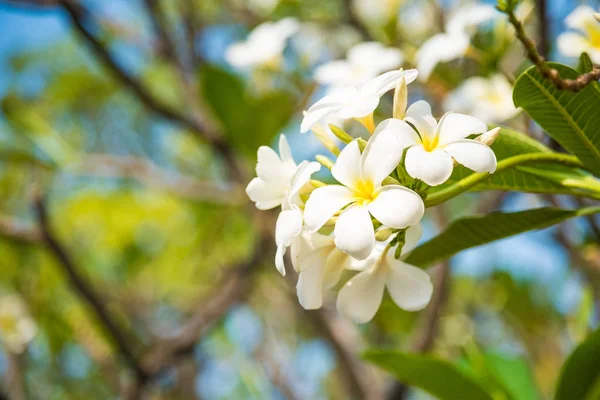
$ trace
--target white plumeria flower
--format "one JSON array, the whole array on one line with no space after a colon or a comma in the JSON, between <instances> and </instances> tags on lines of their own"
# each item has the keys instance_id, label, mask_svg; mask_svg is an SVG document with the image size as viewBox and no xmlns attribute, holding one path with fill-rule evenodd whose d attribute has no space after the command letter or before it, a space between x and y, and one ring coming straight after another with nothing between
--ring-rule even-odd
<instances>
[{"instance_id":1,"label":"white plumeria flower","mask_svg":"<svg viewBox=\"0 0 600 400\"><path fill-rule=\"evenodd\" d=\"M313 173L319 171L321 167L319 163L304 161L297 166L294 160L289 145L284 135L280 135L279 145L279 156L272 148L265 146L261 146L258 151L258 160L256 168L257 177L248 184L246 192L258 209L266 210L281 206L282 210L277 219L275 237L277 246L276 259L276 267L281 274L285 276L285 270L283 258L287 249L291 244L292 240L302 231L303 223L302 213L299 206L301 202L300 197L301 191L306 188Z\"/></svg>"},{"instance_id":2,"label":"white plumeria flower","mask_svg":"<svg viewBox=\"0 0 600 400\"><path fill-rule=\"evenodd\" d=\"M245 41L235 43L226 49L225 56L226 61L232 65L239 68L246 68L256 66L260 66L278 62L283 53L287 40L299 30L299 22L294 18L285 18L275 22L267 22L259 25L250 33Z\"/></svg>"},{"instance_id":3,"label":"white plumeria flower","mask_svg":"<svg viewBox=\"0 0 600 400\"><path fill-rule=\"evenodd\" d=\"M442 184L451 176L453 168L453 159L458 163L474 171L493 173L496 168L496 158L494 152L484 143L466 138L470 135L487 132L487 126L479 120L473 117L456 113L446 113L438 123L431 114L431 106L426 102L421 100L414 103L408 108L404 119L415 127L417 131L413 130L407 131L405 127L406 122L395 119L389 119L380 124L381 130L392 132L403 137L404 144L409 148L406 153L405 162L406 170L411 177L421 180L431 186L436 186Z\"/></svg>"},{"instance_id":4,"label":"white plumeria flower","mask_svg":"<svg viewBox=\"0 0 600 400\"><path fill-rule=\"evenodd\" d=\"M405 71L401 70L387 72L357 87L350 87L338 89L315 103L305 113L304 118L301 124L301 132L306 132L312 128L312 126L328 116L333 115L343 119L360 118L368 116L376 109L379 104L380 98L387 92L395 88L403 77L407 84L413 82L416 78L418 74L417 70L413 69Z\"/></svg>"},{"instance_id":5,"label":"white plumeria flower","mask_svg":"<svg viewBox=\"0 0 600 400\"><path fill-rule=\"evenodd\" d=\"M590 6L579 6L565 18L565 23L567 27L577 31L564 32L558 36L557 42L560 52L569 57L579 57L583 52L587 52L591 60L595 63L600 63L600 22L595 18L594 11Z\"/></svg>"},{"instance_id":6,"label":"white plumeria flower","mask_svg":"<svg viewBox=\"0 0 600 400\"><path fill-rule=\"evenodd\" d=\"M362 155L357 140L350 142L341 152L331 170L332 176L343 185L330 185L318 188L312 192L305 206L304 219L307 231L313 233L317 231L335 214L341 210L334 229L335 246L358 260L366 259L375 245L375 237L371 215L385 226L398 229L419 223L424 213L424 204L419 195L410 189L397 185L382 186L382 182L396 167L400 161L403 150L407 145L401 141L413 131L408 124L398 121L404 124L403 130L393 132L380 125L370 139Z\"/></svg>"},{"instance_id":7,"label":"white plumeria flower","mask_svg":"<svg viewBox=\"0 0 600 400\"><path fill-rule=\"evenodd\" d=\"M0 336L5 345L14 353L22 353L25 349L28 343L32 341L37 333L37 325L30 316L24 303L20 297L16 295L5 295L0 300Z\"/></svg>"},{"instance_id":8,"label":"white plumeria flower","mask_svg":"<svg viewBox=\"0 0 600 400\"><path fill-rule=\"evenodd\" d=\"M344 269L350 268L353 261L351 257L338 249L335 245L333 237L320 234L304 232L292 242L291 251L291 257L294 268L299 274L297 285L297 296L302 307L306 309L319 309L323 303L323 288L331 288L337 284Z\"/></svg>"},{"instance_id":9,"label":"white plumeria flower","mask_svg":"<svg viewBox=\"0 0 600 400\"><path fill-rule=\"evenodd\" d=\"M368 259L353 267L364 269L348 281L339 292L337 300L337 308L340 313L358 323L365 323L372 320L380 307L386 287L393 301L401 308L408 311L417 311L426 307L432 297L433 287L429 275L423 270L394 258L394 249L390 249L387 243L378 243ZM405 243L402 250L402 255L406 254L416 246L421 236L421 229L420 224L407 229Z\"/></svg>"},{"instance_id":10,"label":"white plumeria flower","mask_svg":"<svg viewBox=\"0 0 600 400\"><path fill-rule=\"evenodd\" d=\"M446 32L437 34L425 41L421 46L416 55L416 61L417 67L420 73L420 79L424 81L427 80L437 64L441 62L448 62L463 57L469 49L473 28L492 19L497 13L493 6L488 4L470 4L460 9L449 18L447 23Z\"/></svg>"},{"instance_id":11,"label":"white plumeria flower","mask_svg":"<svg viewBox=\"0 0 600 400\"><path fill-rule=\"evenodd\" d=\"M316 81L321 84L336 87L358 86L375 77L382 72L397 68L402 64L404 58L402 53L399 49L389 48L378 42L362 42L349 49L346 60L337 60L326 63L317 68L314 75Z\"/></svg>"},{"instance_id":12,"label":"white plumeria flower","mask_svg":"<svg viewBox=\"0 0 600 400\"><path fill-rule=\"evenodd\" d=\"M500 74L495 74L489 78L477 77L473 77L466 80L445 99L444 108L448 111L454 111L463 112L489 123L499 123L507 120L515 116L520 111L514 105L512 98L512 86L504 76Z\"/></svg>"}]
</instances>

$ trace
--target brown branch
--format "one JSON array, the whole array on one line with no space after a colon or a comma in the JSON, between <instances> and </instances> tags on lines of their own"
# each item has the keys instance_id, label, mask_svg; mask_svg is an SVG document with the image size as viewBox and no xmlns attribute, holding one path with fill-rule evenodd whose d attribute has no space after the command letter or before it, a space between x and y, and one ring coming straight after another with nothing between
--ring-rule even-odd
<instances>
[{"instance_id":1,"label":"brown branch","mask_svg":"<svg viewBox=\"0 0 600 400\"><path fill-rule=\"evenodd\" d=\"M516 32L516 36L523 45L526 51L527 56L531 62L535 65L543 76L552 82L554 86L561 90L565 90L577 92L594 82L600 80L600 65L594 65L592 71L580 75L575 79L565 79L561 77L557 70L549 67L546 63L546 61L536 48L535 42L527 36L523 25L516 16L512 7L509 6L505 9L499 10L507 14L510 22L514 27Z\"/></svg>"},{"instance_id":2,"label":"brown branch","mask_svg":"<svg viewBox=\"0 0 600 400\"><path fill-rule=\"evenodd\" d=\"M6 377L6 381L10 398L12 400L24 400L27 398L25 386L25 378L23 369L24 355L15 353L8 349L5 353L8 363L8 371Z\"/></svg>"},{"instance_id":3,"label":"brown branch","mask_svg":"<svg viewBox=\"0 0 600 400\"><path fill-rule=\"evenodd\" d=\"M124 360L127 364L134 372L138 381L144 382L149 376L143 368L130 343L126 333L109 312L104 301L87 279L82 276L68 252L57 239L50 225L44 199L40 195L35 201L35 206L39 221L43 241L46 245L48 249L56 258L61 269L68 279L71 285L88 306L107 334L118 349Z\"/></svg>"},{"instance_id":4,"label":"brown branch","mask_svg":"<svg viewBox=\"0 0 600 400\"><path fill-rule=\"evenodd\" d=\"M42 241L42 234L37 227L22 222L12 217L0 216L0 236L6 237L8 239L26 243L37 243Z\"/></svg>"}]
</instances>

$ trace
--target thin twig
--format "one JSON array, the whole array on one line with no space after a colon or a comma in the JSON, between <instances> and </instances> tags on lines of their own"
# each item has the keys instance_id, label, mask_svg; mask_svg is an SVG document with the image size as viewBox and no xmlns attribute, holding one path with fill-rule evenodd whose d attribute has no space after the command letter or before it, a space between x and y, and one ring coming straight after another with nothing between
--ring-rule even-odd
<instances>
[{"instance_id":1,"label":"thin twig","mask_svg":"<svg viewBox=\"0 0 600 400\"><path fill-rule=\"evenodd\" d=\"M38 217L43 240L48 248L58 261L58 264L67 277L71 285L94 313L95 317L100 321L103 328L119 350L124 360L135 373L137 380L144 382L148 377L134 351L124 330L115 320L106 307L106 303L89 282L80 273L69 253L62 245L55 236L50 224L44 199L40 195L35 202L35 206Z\"/></svg>"},{"instance_id":2,"label":"thin twig","mask_svg":"<svg viewBox=\"0 0 600 400\"><path fill-rule=\"evenodd\" d=\"M9 395L11 400L25 400L27 397L25 387L25 378L23 368L24 355L15 353L9 350L5 352L5 354L8 360L8 372L6 376L7 386L9 390Z\"/></svg>"},{"instance_id":3,"label":"thin twig","mask_svg":"<svg viewBox=\"0 0 600 400\"><path fill-rule=\"evenodd\" d=\"M575 79L566 79L562 78L557 70L549 67L546 63L545 58L540 54L536 48L535 42L527 36L523 25L515 15L513 7L508 6L504 9L499 10L507 14L510 22L514 27L516 32L516 36L523 45L526 51L527 56L530 60L538 69L543 76L548 79L560 90L567 90L577 92L594 82L600 80L600 65L594 65L592 71L580 75Z\"/></svg>"}]
</instances>

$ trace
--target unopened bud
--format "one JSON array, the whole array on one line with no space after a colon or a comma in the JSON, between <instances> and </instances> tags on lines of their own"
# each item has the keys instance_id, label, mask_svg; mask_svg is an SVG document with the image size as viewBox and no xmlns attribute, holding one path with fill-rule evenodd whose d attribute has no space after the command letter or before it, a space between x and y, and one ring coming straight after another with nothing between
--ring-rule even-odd
<instances>
[{"instance_id":1,"label":"unopened bud","mask_svg":"<svg viewBox=\"0 0 600 400\"><path fill-rule=\"evenodd\" d=\"M343 142L345 143L349 143L354 139L349 134L342 129L332 124L329 124L329 127L333 134Z\"/></svg>"},{"instance_id":2,"label":"unopened bud","mask_svg":"<svg viewBox=\"0 0 600 400\"><path fill-rule=\"evenodd\" d=\"M322 226L327 227L335 226L336 223L338 219L338 217L333 217L326 221L326 223Z\"/></svg>"},{"instance_id":3,"label":"unopened bud","mask_svg":"<svg viewBox=\"0 0 600 400\"><path fill-rule=\"evenodd\" d=\"M325 167L329 169L331 169L335 163L325 156L321 155L317 155L316 154L315 159Z\"/></svg>"},{"instance_id":4,"label":"unopened bud","mask_svg":"<svg viewBox=\"0 0 600 400\"><path fill-rule=\"evenodd\" d=\"M326 183L319 181L320 180L311 179L310 182L310 184L316 188L322 187L327 185L326 184Z\"/></svg>"},{"instance_id":5,"label":"unopened bud","mask_svg":"<svg viewBox=\"0 0 600 400\"><path fill-rule=\"evenodd\" d=\"M600 22L600 13L595 13L593 14L595 19L599 22Z\"/></svg>"},{"instance_id":6,"label":"unopened bud","mask_svg":"<svg viewBox=\"0 0 600 400\"><path fill-rule=\"evenodd\" d=\"M392 229L388 228L384 228L377 231L375 235L375 239L380 242L382 242L388 240L390 236L391 236L393 232Z\"/></svg>"},{"instance_id":7,"label":"unopened bud","mask_svg":"<svg viewBox=\"0 0 600 400\"><path fill-rule=\"evenodd\" d=\"M400 119L404 119L407 106L407 85L404 76L402 76L400 81L397 86L394 93L393 104L393 118Z\"/></svg>"},{"instance_id":8,"label":"unopened bud","mask_svg":"<svg viewBox=\"0 0 600 400\"><path fill-rule=\"evenodd\" d=\"M358 138L357 140L359 147L359 148L361 152L365 149L367 145L367 141L361 138Z\"/></svg>"},{"instance_id":9,"label":"unopened bud","mask_svg":"<svg viewBox=\"0 0 600 400\"><path fill-rule=\"evenodd\" d=\"M400 183L394 178L390 176L388 176L384 178L382 182L383 185L399 185Z\"/></svg>"},{"instance_id":10,"label":"unopened bud","mask_svg":"<svg viewBox=\"0 0 600 400\"><path fill-rule=\"evenodd\" d=\"M320 124L315 124L311 129L316 138L333 154L337 156L340 152L339 148L336 145L331 139L327 132L323 128Z\"/></svg>"},{"instance_id":11,"label":"unopened bud","mask_svg":"<svg viewBox=\"0 0 600 400\"><path fill-rule=\"evenodd\" d=\"M500 127L497 127L475 138L475 140L484 144L488 146L491 146L500 134Z\"/></svg>"},{"instance_id":12,"label":"unopened bud","mask_svg":"<svg viewBox=\"0 0 600 400\"><path fill-rule=\"evenodd\" d=\"M303 193L299 195L300 198L303 203L305 203L309 198L311 193Z\"/></svg>"}]
</instances>

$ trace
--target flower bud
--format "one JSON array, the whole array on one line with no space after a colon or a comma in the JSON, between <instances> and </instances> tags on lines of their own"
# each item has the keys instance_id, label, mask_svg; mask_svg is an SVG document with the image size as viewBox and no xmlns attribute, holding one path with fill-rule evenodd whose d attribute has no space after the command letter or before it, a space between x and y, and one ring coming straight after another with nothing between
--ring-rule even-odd
<instances>
[{"instance_id":1,"label":"flower bud","mask_svg":"<svg viewBox=\"0 0 600 400\"><path fill-rule=\"evenodd\" d=\"M316 138L333 154L337 156L340 152L339 148L336 145L331 139L327 132L323 128L320 124L315 124L311 129Z\"/></svg>"},{"instance_id":2,"label":"flower bud","mask_svg":"<svg viewBox=\"0 0 600 400\"><path fill-rule=\"evenodd\" d=\"M497 127L475 138L475 140L480 142L488 146L492 145L499 135L500 131L500 127Z\"/></svg>"},{"instance_id":3,"label":"flower bud","mask_svg":"<svg viewBox=\"0 0 600 400\"><path fill-rule=\"evenodd\" d=\"M317 155L316 154L315 159L325 167L329 169L331 169L335 163L325 156L321 155Z\"/></svg>"},{"instance_id":4,"label":"flower bud","mask_svg":"<svg viewBox=\"0 0 600 400\"><path fill-rule=\"evenodd\" d=\"M310 182L310 184L316 188L326 186L326 183L319 181L320 180L311 179Z\"/></svg>"},{"instance_id":5,"label":"flower bud","mask_svg":"<svg viewBox=\"0 0 600 400\"><path fill-rule=\"evenodd\" d=\"M348 143L350 143L353 139L351 136L342 129L332 124L329 124L329 127L333 134L343 142L347 144Z\"/></svg>"},{"instance_id":6,"label":"flower bud","mask_svg":"<svg viewBox=\"0 0 600 400\"><path fill-rule=\"evenodd\" d=\"M393 118L402 119L405 117L405 113L407 108L407 86L406 81L404 77L402 77L396 88L394 93L393 104Z\"/></svg>"},{"instance_id":7,"label":"flower bud","mask_svg":"<svg viewBox=\"0 0 600 400\"><path fill-rule=\"evenodd\" d=\"M375 235L375 239L380 242L382 242L388 240L389 238L393 233L392 229L388 228L384 228L379 230L378 230Z\"/></svg>"},{"instance_id":8,"label":"flower bud","mask_svg":"<svg viewBox=\"0 0 600 400\"><path fill-rule=\"evenodd\" d=\"M593 14L595 19L599 22L600 22L600 13L595 13Z\"/></svg>"}]
</instances>

